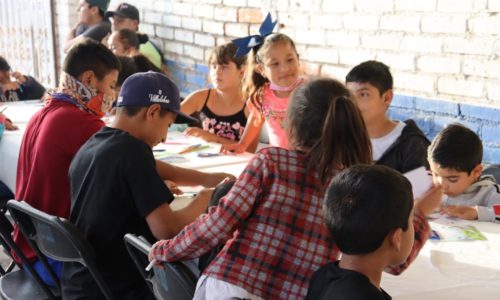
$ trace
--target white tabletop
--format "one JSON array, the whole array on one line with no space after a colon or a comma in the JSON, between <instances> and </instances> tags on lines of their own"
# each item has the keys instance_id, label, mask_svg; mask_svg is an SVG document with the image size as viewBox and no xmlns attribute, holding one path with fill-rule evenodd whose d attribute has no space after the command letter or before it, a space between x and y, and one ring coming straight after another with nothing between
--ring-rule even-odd
<instances>
[{"instance_id":1,"label":"white tabletop","mask_svg":"<svg viewBox=\"0 0 500 300\"><path fill-rule=\"evenodd\" d=\"M19 127L19 130L13 131L4 131L2 138L0 140L0 181L4 182L13 192L15 192L16 176L19 152L24 131L29 120L34 113L43 107L43 104L38 100L31 100L29 101L8 102L3 104L8 107L3 113Z\"/></svg>"},{"instance_id":2,"label":"white tabletop","mask_svg":"<svg viewBox=\"0 0 500 300\"><path fill-rule=\"evenodd\" d=\"M199 157L198 153L218 153L220 149L220 145L212 143L207 143L200 139L189 137L185 137L181 132L169 132L165 144L158 145L154 150L164 150L161 152L155 152L155 156L163 157L163 160L178 166L195 169L206 172L226 172L238 176L244 168L253 155L249 153L237 155L218 155L210 157ZM38 100L33 101L22 101L6 103L7 108L3 113L15 123L21 129L14 131L4 131L4 135L0 140L0 181L4 182L14 193L15 191L17 166L18 162L19 151L26 126L32 115L44 105ZM204 149L180 155L177 153L186 148L186 147L197 144L206 147Z\"/></svg>"},{"instance_id":3,"label":"white tabletop","mask_svg":"<svg viewBox=\"0 0 500 300\"><path fill-rule=\"evenodd\" d=\"M487 241L428 241L416 259L405 272L398 276L394 276L386 273L383 274L381 285L395 300L438 299L449 299L458 300L467 299L496 300L500 299L500 224L484 222L476 222L457 220L461 224L471 224L486 236ZM436 223L431 221L431 227Z\"/></svg>"}]
</instances>

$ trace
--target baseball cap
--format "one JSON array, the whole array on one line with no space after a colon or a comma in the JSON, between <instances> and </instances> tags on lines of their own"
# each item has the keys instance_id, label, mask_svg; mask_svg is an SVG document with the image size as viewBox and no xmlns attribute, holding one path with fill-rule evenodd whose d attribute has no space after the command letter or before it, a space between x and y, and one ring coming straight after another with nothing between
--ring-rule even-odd
<instances>
[{"instance_id":1,"label":"baseball cap","mask_svg":"<svg viewBox=\"0 0 500 300\"><path fill-rule=\"evenodd\" d=\"M115 15L122 18L128 18L134 20L140 21L138 9L134 6L127 3L121 3L117 8L115 11L109 11L106 13L106 17L109 18L115 16Z\"/></svg>"},{"instance_id":2,"label":"baseball cap","mask_svg":"<svg viewBox=\"0 0 500 300\"><path fill-rule=\"evenodd\" d=\"M146 107L155 104L159 104L159 106L177 114L175 123L196 123L197 120L185 114L180 111L180 97L178 87L166 76L157 72L150 71L148 72L136 73L127 78L122 85L117 102L117 107Z\"/></svg>"},{"instance_id":3,"label":"baseball cap","mask_svg":"<svg viewBox=\"0 0 500 300\"><path fill-rule=\"evenodd\" d=\"M101 11L105 13L107 11L109 4L110 0L84 0L91 6L98 6Z\"/></svg>"}]
</instances>

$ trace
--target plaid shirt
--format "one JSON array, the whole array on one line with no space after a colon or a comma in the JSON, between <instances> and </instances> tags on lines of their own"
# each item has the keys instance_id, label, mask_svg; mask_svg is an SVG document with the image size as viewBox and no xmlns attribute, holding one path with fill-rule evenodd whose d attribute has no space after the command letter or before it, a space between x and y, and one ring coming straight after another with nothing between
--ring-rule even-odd
<instances>
[{"instance_id":1,"label":"plaid shirt","mask_svg":"<svg viewBox=\"0 0 500 300\"><path fill-rule=\"evenodd\" d=\"M324 194L317 172L307 172L307 161L302 153L279 148L270 147L259 151L249 163L229 193L222 199L217 207L211 207L208 213L200 216L191 224L185 227L174 239L156 242L151 252L158 261L176 261L196 258L207 252L220 243L226 242L223 249L203 273L206 275L242 287L251 293L266 299L303 299L306 295L310 278L315 271L327 263L338 259L339 255L338 249L328 241L326 228L322 221L322 201ZM421 243L416 243L417 249L411 252L414 258L427 238L423 238ZM424 229L424 237L428 236L428 225L416 226L416 231ZM416 217L417 223L427 224L426 220ZM401 268L394 268L396 273L400 272Z\"/></svg>"}]
</instances>

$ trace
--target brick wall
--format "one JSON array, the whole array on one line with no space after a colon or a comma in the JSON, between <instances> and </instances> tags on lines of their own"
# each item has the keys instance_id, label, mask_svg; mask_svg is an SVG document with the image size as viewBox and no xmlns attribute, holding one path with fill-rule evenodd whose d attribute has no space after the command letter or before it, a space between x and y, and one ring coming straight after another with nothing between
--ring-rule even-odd
<instances>
[{"instance_id":1,"label":"brick wall","mask_svg":"<svg viewBox=\"0 0 500 300\"><path fill-rule=\"evenodd\" d=\"M459 121L471 127L479 133L485 144L485 162L500 162L500 133L493 129L500 125L500 0L312 0L306 1L286 0L128 0L139 8L142 20L140 30L160 40L165 51L166 62L183 95L208 84L206 60L212 47L238 37L256 33L263 16L268 10L279 22L279 30L289 35L296 41L305 73L312 75L331 76L342 80L350 68L367 59L381 60L390 66L394 75L396 96L390 112L391 117L397 119L414 118L430 138L446 124L453 121ZM63 38L69 29L66 20L73 18L77 0L56 1L59 39ZM112 0L111 7L122 1Z\"/></svg>"}]
</instances>

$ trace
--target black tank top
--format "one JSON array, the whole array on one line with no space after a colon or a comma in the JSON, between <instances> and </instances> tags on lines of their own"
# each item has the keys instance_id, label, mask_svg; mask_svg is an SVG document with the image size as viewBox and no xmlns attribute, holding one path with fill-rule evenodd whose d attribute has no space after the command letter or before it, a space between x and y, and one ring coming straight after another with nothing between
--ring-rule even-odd
<instances>
[{"instance_id":1,"label":"black tank top","mask_svg":"<svg viewBox=\"0 0 500 300\"><path fill-rule=\"evenodd\" d=\"M246 106L246 103L240 111L232 115L226 116L220 116L215 114L208 108L207 103L210 96L211 89L209 89L204 105L200 112L200 117L202 121L202 126L203 130L208 131L217 135L221 137L233 140L239 141L244 131L245 125L246 127L247 118L244 111Z\"/></svg>"}]
</instances>

